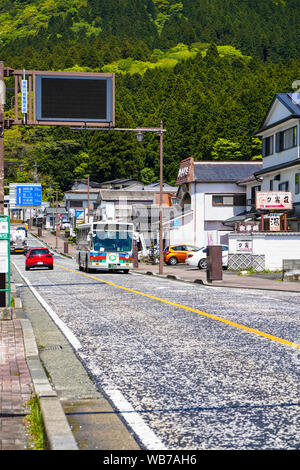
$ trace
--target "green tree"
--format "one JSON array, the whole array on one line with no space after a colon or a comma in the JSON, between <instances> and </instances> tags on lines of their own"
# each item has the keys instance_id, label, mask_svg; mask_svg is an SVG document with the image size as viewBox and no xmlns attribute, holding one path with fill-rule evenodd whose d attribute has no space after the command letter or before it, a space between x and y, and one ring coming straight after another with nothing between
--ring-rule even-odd
<instances>
[{"instance_id":1,"label":"green tree","mask_svg":"<svg viewBox=\"0 0 300 470\"><path fill-rule=\"evenodd\" d=\"M223 138L219 138L215 143L212 148L211 154L214 160L237 160L243 158L243 155L240 149L241 148L239 143L237 142L233 142Z\"/></svg>"}]
</instances>

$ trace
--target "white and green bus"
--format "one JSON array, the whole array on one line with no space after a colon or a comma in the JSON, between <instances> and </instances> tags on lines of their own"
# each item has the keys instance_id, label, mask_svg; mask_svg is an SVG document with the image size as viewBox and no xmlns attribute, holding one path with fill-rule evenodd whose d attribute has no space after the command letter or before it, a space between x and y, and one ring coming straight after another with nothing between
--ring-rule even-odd
<instances>
[{"instance_id":1,"label":"white and green bus","mask_svg":"<svg viewBox=\"0 0 300 470\"><path fill-rule=\"evenodd\" d=\"M89 272L93 269L100 270L121 271L128 273L133 267L134 258L133 255L134 231L134 227L132 223L124 223L112 221L100 221L87 224L82 224L77 227L77 249L76 260L78 264L79 270Z\"/></svg>"}]
</instances>

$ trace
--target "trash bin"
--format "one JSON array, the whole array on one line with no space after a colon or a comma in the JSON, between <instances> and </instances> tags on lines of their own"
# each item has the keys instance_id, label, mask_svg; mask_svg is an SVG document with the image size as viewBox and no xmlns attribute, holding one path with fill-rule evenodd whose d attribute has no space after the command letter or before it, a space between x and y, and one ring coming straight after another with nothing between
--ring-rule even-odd
<instances>
[{"instance_id":1,"label":"trash bin","mask_svg":"<svg viewBox=\"0 0 300 470\"><path fill-rule=\"evenodd\" d=\"M222 254L222 247L217 245L208 245L207 248L207 282L217 281L221 281L223 278Z\"/></svg>"}]
</instances>

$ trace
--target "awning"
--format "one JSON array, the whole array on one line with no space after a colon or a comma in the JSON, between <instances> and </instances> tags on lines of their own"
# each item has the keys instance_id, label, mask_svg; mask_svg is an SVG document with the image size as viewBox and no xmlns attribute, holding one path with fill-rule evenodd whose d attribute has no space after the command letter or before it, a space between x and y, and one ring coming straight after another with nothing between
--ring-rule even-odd
<instances>
[{"instance_id":1,"label":"awning","mask_svg":"<svg viewBox=\"0 0 300 470\"><path fill-rule=\"evenodd\" d=\"M256 215L259 215L255 212L247 211L245 211L224 221L223 220L223 225L232 225L236 223L245 221L246 220L251 220L255 219Z\"/></svg>"}]
</instances>

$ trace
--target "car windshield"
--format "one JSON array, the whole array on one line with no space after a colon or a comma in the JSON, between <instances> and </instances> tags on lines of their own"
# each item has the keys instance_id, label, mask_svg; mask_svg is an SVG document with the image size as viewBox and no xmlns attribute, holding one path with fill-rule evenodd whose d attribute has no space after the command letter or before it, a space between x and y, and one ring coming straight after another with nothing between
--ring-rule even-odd
<instances>
[{"instance_id":1,"label":"car windshield","mask_svg":"<svg viewBox=\"0 0 300 470\"><path fill-rule=\"evenodd\" d=\"M110 252L125 252L132 251L132 244L133 236L132 232L120 231L108 231L94 230L93 235L93 245L95 251Z\"/></svg>"},{"instance_id":2,"label":"car windshield","mask_svg":"<svg viewBox=\"0 0 300 470\"><path fill-rule=\"evenodd\" d=\"M32 255L41 255L50 254L49 250L47 249L32 249L34 250L30 250L29 254Z\"/></svg>"}]
</instances>

